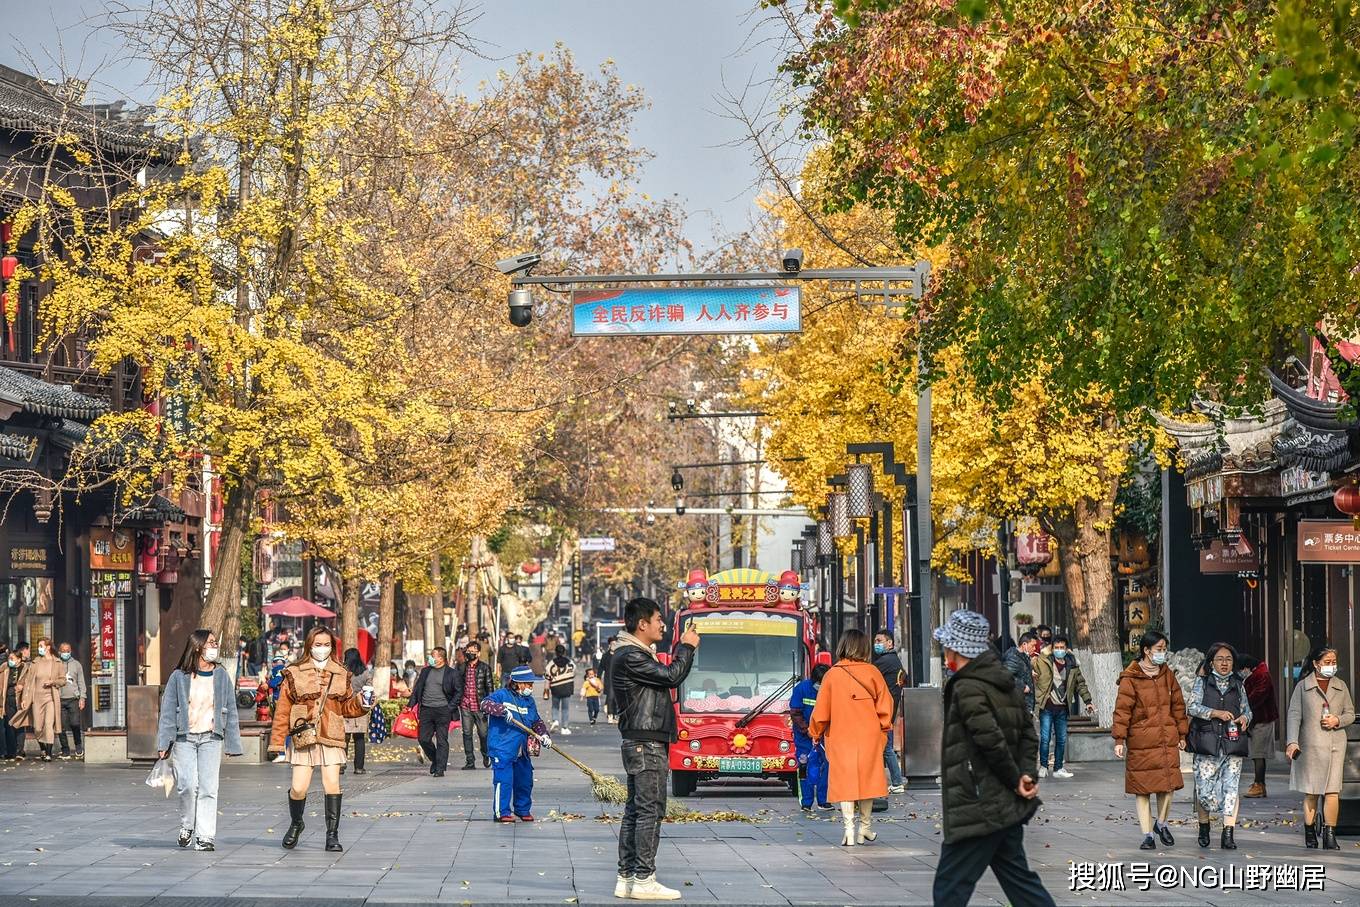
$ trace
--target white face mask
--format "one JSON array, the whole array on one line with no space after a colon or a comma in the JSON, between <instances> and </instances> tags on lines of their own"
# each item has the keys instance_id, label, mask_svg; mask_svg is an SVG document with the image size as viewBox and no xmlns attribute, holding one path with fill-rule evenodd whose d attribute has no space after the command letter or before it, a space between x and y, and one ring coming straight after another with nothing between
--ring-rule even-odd
<instances>
[{"instance_id":1,"label":"white face mask","mask_svg":"<svg viewBox=\"0 0 1360 907\"><path fill-rule=\"evenodd\" d=\"M1167 659L1167 654L1165 651L1159 652L1155 651L1150 653L1150 659L1154 665L1163 665Z\"/></svg>"},{"instance_id":2,"label":"white face mask","mask_svg":"<svg viewBox=\"0 0 1360 907\"><path fill-rule=\"evenodd\" d=\"M1324 665L1319 667L1319 674L1325 678L1332 678L1336 673L1338 665Z\"/></svg>"},{"instance_id":3,"label":"white face mask","mask_svg":"<svg viewBox=\"0 0 1360 907\"><path fill-rule=\"evenodd\" d=\"M203 656L206 661L211 663L215 663L218 661L219 653L219 647L205 647L203 651Z\"/></svg>"},{"instance_id":4,"label":"white face mask","mask_svg":"<svg viewBox=\"0 0 1360 907\"><path fill-rule=\"evenodd\" d=\"M37 649L37 653L39 657L46 656L47 650L45 646L39 646Z\"/></svg>"},{"instance_id":5,"label":"white face mask","mask_svg":"<svg viewBox=\"0 0 1360 907\"><path fill-rule=\"evenodd\" d=\"M322 662L329 659L332 649L330 646L324 646L316 645L311 648L311 654L314 660L318 662Z\"/></svg>"}]
</instances>

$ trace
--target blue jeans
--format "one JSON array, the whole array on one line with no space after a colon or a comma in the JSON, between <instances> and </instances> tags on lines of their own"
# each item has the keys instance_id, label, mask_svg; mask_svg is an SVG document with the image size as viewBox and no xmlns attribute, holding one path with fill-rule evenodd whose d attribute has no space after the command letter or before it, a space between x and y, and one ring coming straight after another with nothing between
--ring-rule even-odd
<instances>
[{"instance_id":1,"label":"blue jeans","mask_svg":"<svg viewBox=\"0 0 1360 907\"><path fill-rule=\"evenodd\" d=\"M216 833L219 778L223 747L223 739L210 732L206 733L192 733L175 741L170 749L181 810L181 828L193 830L200 841L213 841Z\"/></svg>"},{"instance_id":2,"label":"blue jeans","mask_svg":"<svg viewBox=\"0 0 1360 907\"><path fill-rule=\"evenodd\" d=\"M1040 767L1047 767L1051 738L1054 743L1054 763L1053 770L1057 771L1063 767L1067 739L1069 714L1066 710L1056 711L1045 708L1040 713Z\"/></svg>"},{"instance_id":3,"label":"blue jeans","mask_svg":"<svg viewBox=\"0 0 1360 907\"><path fill-rule=\"evenodd\" d=\"M883 757L888 776L890 786L901 786L904 782L899 759L894 747L894 737L893 730L888 730Z\"/></svg>"}]
</instances>

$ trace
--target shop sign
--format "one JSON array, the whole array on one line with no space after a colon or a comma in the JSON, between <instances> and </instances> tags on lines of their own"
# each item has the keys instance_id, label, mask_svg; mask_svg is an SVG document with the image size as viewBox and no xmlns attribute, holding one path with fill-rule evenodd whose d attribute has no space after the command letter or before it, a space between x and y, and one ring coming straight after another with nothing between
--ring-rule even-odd
<instances>
[{"instance_id":1,"label":"shop sign","mask_svg":"<svg viewBox=\"0 0 1360 907\"><path fill-rule=\"evenodd\" d=\"M12 545L9 550L11 575L34 574L49 575L52 571L52 567L49 549L45 546L35 545Z\"/></svg>"},{"instance_id":2,"label":"shop sign","mask_svg":"<svg viewBox=\"0 0 1360 907\"><path fill-rule=\"evenodd\" d=\"M1282 470L1280 474L1280 494L1286 498L1326 488L1330 485L1331 476L1327 471L1311 471L1299 466L1291 466Z\"/></svg>"},{"instance_id":3,"label":"shop sign","mask_svg":"<svg viewBox=\"0 0 1360 907\"><path fill-rule=\"evenodd\" d=\"M1191 509L1215 505L1223 499L1224 493L1224 480L1222 475L1213 475L1188 483L1186 487L1187 501L1188 505Z\"/></svg>"},{"instance_id":4,"label":"shop sign","mask_svg":"<svg viewBox=\"0 0 1360 907\"><path fill-rule=\"evenodd\" d=\"M101 659L115 659L117 650L116 617L115 600L110 598L101 598L99 604L99 647Z\"/></svg>"},{"instance_id":5,"label":"shop sign","mask_svg":"<svg viewBox=\"0 0 1360 907\"><path fill-rule=\"evenodd\" d=\"M1148 623L1150 607L1148 601L1137 601L1126 604L1126 622L1129 627L1143 627Z\"/></svg>"},{"instance_id":6,"label":"shop sign","mask_svg":"<svg viewBox=\"0 0 1360 907\"><path fill-rule=\"evenodd\" d=\"M1349 520L1301 520L1298 524L1298 538L1297 557L1301 563L1360 563L1360 533Z\"/></svg>"},{"instance_id":7,"label":"shop sign","mask_svg":"<svg viewBox=\"0 0 1360 907\"><path fill-rule=\"evenodd\" d=\"M90 533L90 566L91 570L132 571L134 567L135 546L132 533L124 529L91 528Z\"/></svg>"},{"instance_id":8,"label":"shop sign","mask_svg":"<svg viewBox=\"0 0 1360 907\"><path fill-rule=\"evenodd\" d=\"M1243 537L1234 547L1227 546L1220 540L1213 541L1209 549L1200 551L1200 573L1205 574L1235 574L1243 572L1255 572L1260 569L1258 553Z\"/></svg>"}]
</instances>

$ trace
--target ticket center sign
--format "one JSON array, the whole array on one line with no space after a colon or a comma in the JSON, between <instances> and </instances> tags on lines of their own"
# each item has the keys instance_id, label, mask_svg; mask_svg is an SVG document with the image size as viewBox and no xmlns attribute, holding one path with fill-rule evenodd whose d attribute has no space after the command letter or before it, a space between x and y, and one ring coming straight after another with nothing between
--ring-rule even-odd
<instances>
[{"instance_id":1,"label":"ticket center sign","mask_svg":"<svg viewBox=\"0 0 1360 907\"><path fill-rule=\"evenodd\" d=\"M1298 524L1298 560L1303 563L1360 563L1360 531L1349 521L1300 520Z\"/></svg>"},{"instance_id":2,"label":"ticket center sign","mask_svg":"<svg viewBox=\"0 0 1360 907\"><path fill-rule=\"evenodd\" d=\"M602 290L577 290L572 292L573 336L665 335L797 333L801 331L801 289L789 286L681 288L628 287Z\"/></svg>"}]
</instances>

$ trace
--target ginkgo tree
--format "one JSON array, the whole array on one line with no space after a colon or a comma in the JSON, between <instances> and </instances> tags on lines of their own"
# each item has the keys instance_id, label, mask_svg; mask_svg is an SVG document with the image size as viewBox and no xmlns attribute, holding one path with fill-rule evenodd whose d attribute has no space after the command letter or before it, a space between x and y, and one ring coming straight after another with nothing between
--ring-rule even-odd
<instances>
[{"instance_id":1,"label":"ginkgo tree","mask_svg":"<svg viewBox=\"0 0 1360 907\"><path fill-rule=\"evenodd\" d=\"M1090 662L1090 680L1099 713L1109 721L1121 649L1117 633L1110 541L1119 484L1145 441L1143 430L1116 420L1108 401L1093 395L1072 409L1055 406L1040 369L1014 389L1010 405L1003 407L978 392L961 348L942 349L932 379L932 508L937 534L931 561L938 570L957 573L962 555L975 550L994 551L998 521L1036 522L1056 539L1075 621L1074 644ZM899 456L913 469L916 438L916 312L895 316L850 301L829 299L825 291L809 285L809 311L803 334L764 343L749 361L748 401L765 409L770 448L801 504L813 509L825 502L826 477L844 469L847 442L892 441ZM916 250L900 249L890 218L867 203L825 213L829 149L814 150L800 175L800 198L780 198L769 206L784 245L799 246L818 267L899 260ZM927 250L939 272L952 266L946 249Z\"/></svg>"}]
</instances>

